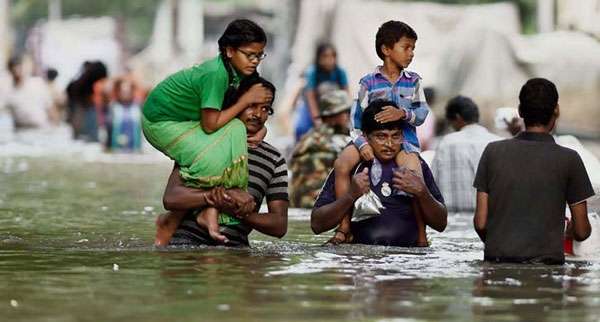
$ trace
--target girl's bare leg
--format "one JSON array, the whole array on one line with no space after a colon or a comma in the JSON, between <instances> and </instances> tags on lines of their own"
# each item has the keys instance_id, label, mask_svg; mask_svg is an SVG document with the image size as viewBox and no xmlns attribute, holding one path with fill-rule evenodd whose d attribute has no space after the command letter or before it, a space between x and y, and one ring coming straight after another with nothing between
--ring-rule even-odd
<instances>
[{"instance_id":1,"label":"girl's bare leg","mask_svg":"<svg viewBox=\"0 0 600 322\"><path fill-rule=\"evenodd\" d=\"M155 222L156 228L156 234L154 244L158 246L167 245L176 229L179 225L185 216L186 212L184 211L172 211L159 215Z\"/></svg>"},{"instance_id":2,"label":"girl's bare leg","mask_svg":"<svg viewBox=\"0 0 600 322\"><path fill-rule=\"evenodd\" d=\"M402 166L418 173L422 178L422 170L419 158L417 153L407 153L403 150L399 152L396 158L396 163L398 166ZM416 201L413 201L412 204L418 231L417 244L418 247L428 247L429 243L427 239L426 230L426 226L423 220L421 210Z\"/></svg>"},{"instance_id":3,"label":"girl's bare leg","mask_svg":"<svg viewBox=\"0 0 600 322\"><path fill-rule=\"evenodd\" d=\"M227 237L220 233L219 229L218 220L219 211L213 207L207 207L199 212L196 218L198 224L203 227L207 230L209 234L214 240L223 244L227 243L228 241Z\"/></svg>"}]
</instances>

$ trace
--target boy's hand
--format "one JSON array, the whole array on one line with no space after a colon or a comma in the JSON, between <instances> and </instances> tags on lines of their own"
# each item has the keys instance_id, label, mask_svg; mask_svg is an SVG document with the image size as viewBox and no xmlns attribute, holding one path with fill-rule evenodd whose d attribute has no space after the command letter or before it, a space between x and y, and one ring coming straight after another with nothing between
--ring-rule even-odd
<instances>
[{"instance_id":1,"label":"boy's hand","mask_svg":"<svg viewBox=\"0 0 600 322\"><path fill-rule=\"evenodd\" d=\"M394 106L389 105L383 107L381 112L380 112L375 115L375 119L377 122L384 123L395 121L402 119L406 116L404 109L394 107Z\"/></svg>"},{"instance_id":2,"label":"boy's hand","mask_svg":"<svg viewBox=\"0 0 600 322\"><path fill-rule=\"evenodd\" d=\"M359 152L362 160L367 161L373 160L374 158L374 156L372 148L369 144L366 144L361 147Z\"/></svg>"},{"instance_id":3,"label":"boy's hand","mask_svg":"<svg viewBox=\"0 0 600 322\"><path fill-rule=\"evenodd\" d=\"M247 144L248 148L252 148L250 149L256 148L261 145L267 133L267 129L268 128L264 127L255 134L247 137Z\"/></svg>"},{"instance_id":4,"label":"boy's hand","mask_svg":"<svg viewBox=\"0 0 600 322\"><path fill-rule=\"evenodd\" d=\"M240 100L244 100L247 105L258 104L270 103L273 99L273 93L269 89L265 87L261 84L255 84L245 93L241 96Z\"/></svg>"}]
</instances>

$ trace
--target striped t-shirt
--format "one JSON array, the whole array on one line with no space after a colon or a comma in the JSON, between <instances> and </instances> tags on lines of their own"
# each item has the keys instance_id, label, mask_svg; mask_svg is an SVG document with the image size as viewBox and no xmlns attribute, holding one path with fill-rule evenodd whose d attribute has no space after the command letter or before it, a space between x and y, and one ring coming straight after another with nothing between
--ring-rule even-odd
<instances>
[{"instance_id":1,"label":"striped t-shirt","mask_svg":"<svg viewBox=\"0 0 600 322\"><path fill-rule=\"evenodd\" d=\"M256 205L254 212L258 212L264 199L268 202L278 200L289 201L288 190L288 171L286 161L282 154L273 146L263 141L261 145L253 149L248 149L248 156L249 178L248 191L254 198ZM189 213L185 218L175 232L170 243L172 245L220 245L209 236L207 231L198 225L194 214ZM248 246L249 244L247 236L253 229L243 223L239 225L231 226L220 225L220 229L221 233L227 236L230 241L228 245L237 246Z\"/></svg>"}]
</instances>

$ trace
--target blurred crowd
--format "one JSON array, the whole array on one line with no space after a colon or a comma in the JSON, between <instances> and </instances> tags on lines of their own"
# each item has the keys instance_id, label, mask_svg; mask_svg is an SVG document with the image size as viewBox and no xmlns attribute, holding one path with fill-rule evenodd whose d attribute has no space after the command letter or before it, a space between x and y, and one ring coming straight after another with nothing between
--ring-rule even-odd
<instances>
[{"instance_id":1,"label":"blurred crowd","mask_svg":"<svg viewBox=\"0 0 600 322\"><path fill-rule=\"evenodd\" d=\"M50 68L46 69L43 77L31 75L27 70L22 56L12 56L6 66L11 78L3 91L2 107L10 113L15 132L51 128L66 125L70 128L73 139L88 142L100 142L108 151L131 152L139 152L141 148L142 136L140 122L142 105L149 90L141 84L136 73L130 69L125 69L121 74L109 75L106 65L100 61L85 61L77 74L63 90L54 83L60 71Z\"/></svg>"}]
</instances>

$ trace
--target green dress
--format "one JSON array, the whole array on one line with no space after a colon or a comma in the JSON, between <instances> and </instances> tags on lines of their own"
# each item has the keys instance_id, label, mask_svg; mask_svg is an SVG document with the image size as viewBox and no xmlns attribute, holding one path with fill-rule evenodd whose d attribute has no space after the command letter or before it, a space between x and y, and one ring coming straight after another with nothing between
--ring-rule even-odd
<instances>
[{"instance_id":1,"label":"green dress","mask_svg":"<svg viewBox=\"0 0 600 322\"><path fill-rule=\"evenodd\" d=\"M157 85L150 93L144 105L142 119L142 130L148 142L179 164L181 176L186 186L201 188L220 186L227 188L238 188L246 190L248 181L247 143L245 126L237 117L218 130L209 134L203 131L201 124L201 109L206 108L221 109L225 93L228 87L228 75L221 57L218 56L208 61L180 71L168 77ZM219 223L236 224L240 222L222 213L219 217ZM234 86L239 84L240 76L234 73Z\"/></svg>"}]
</instances>

